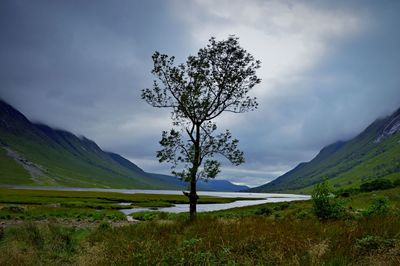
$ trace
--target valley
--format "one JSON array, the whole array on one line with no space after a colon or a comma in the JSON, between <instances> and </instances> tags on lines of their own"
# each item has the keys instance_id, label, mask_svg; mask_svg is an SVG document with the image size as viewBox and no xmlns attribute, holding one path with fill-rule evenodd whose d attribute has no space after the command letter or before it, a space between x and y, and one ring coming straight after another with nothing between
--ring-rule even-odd
<instances>
[{"instance_id":1,"label":"valley","mask_svg":"<svg viewBox=\"0 0 400 266\"><path fill-rule=\"evenodd\" d=\"M185 190L188 184L173 176L146 172L136 165L118 154L104 151L94 142L84 137L79 137L67 131L54 129L46 125L32 123L22 114L4 101L0 101L0 185L10 185L76 187L121 188L154 189L178 189ZM238 186L224 180L210 180L209 182L199 181L198 186L200 190L217 191L236 191L249 189L245 186Z\"/></svg>"},{"instance_id":2,"label":"valley","mask_svg":"<svg viewBox=\"0 0 400 266\"><path fill-rule=\"evenodd\" d=\"M335 143L326 147L309 163L302 163L292 170L268 184L250 189L249 197L226 193L199 191L198 212L196 222L188 222L188 198L181 193L188 185L175 177L147 172L118 154L103 151L95 142L66 131L54 129L44 125L32 123L8 104L0 102L0 185L0 253L0 264L20 263L26 265L37 263L46 264L164 264L185 265L230 264L255 264L263 260L266 264L287 265L331 264L335 265L388 263L395 266L399 259L400 198L399 157L398 111L391 116L376 121L354 139ZM325 218L320 218L315 205L315 186L324 180L329 188L328 204L332 206ZM200 190L219 191L248 190L249 187L237 186L223 180L198 183ZM271 194L267 199L261 192L312 194L312 197Z\"/></svg>"},{"instance_id":3,"label":"valley","mask_svg":"<svg viewBox=\"0 0 400 266\"><path fill-rule=\"evenodd\" d=\"M137 266L400 266L400 1L214 0L91 1L73 0L0 0L0 266L77 266L130 265Z\"/></svg>"}]
</instances>

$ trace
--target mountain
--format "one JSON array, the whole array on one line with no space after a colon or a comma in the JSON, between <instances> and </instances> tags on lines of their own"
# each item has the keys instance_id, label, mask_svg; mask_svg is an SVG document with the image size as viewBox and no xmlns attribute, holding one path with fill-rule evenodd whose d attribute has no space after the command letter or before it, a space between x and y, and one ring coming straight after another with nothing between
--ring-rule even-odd
<instances>
[{"instance_id":1,"label":"mountain","mask_svg":"<svg viewBox=\"0 0 400 266\"><path fill-rule=\"evenodd\" d=\"M206 181L204 180L198 180L197 185L198 190L209 191L229 192L236 191L243 191L249 189L249 187L242 185L236 185L231 183L231 182L224 180L211 179ZM160 174L150 173L150 175L154 178L168 182L170 182L178 186L188 187L188 183L182 181L176 177L173 176Z\"/></svg>"},{"instance_id":2,"label":"mountain","mask_svg":"<svg viewBox=\"0 0 400 266\"><path fill-rule=\"evenodd\" d=\"M199 190L212 191L228 192L231 191L242 191L247 190L250 188L244 185L237 185L231 183L231 182L224 180L212 179L207 181L200 180L197 185Z\"/></svg>"},{"instance_id":3,"label":"mountain","mask_svg":"<svg viewBox=\"0 0 400 266\"><path fill-rule=\"evenodd\" d=\"M344 141L334 143L323 148L316 157L309 162L305 163L301 163L293 169L269 183L249 190L253 192L294 192L309 191L313 185L327 178L334 188L343 188L358 187L361 183L379 178L394 179L400 177L400 109L390 116L375 121L360 134L354 138L348 141Z\"/></svg>"},{"instance_id":4,"label":"mountain","mask_svg":"<svg viewBox=\"0 0 400 266\"><path fill-rule=\"evenodd\" d=\"M121 156L121 155L110 152L106 152L112 159L120 165L135 172L139 173L143 175L147 175L147 173L145 172L139 167L130 161Z\"/></svg>"},{"instance_id":5,"label":"mountain","mask_svg":"<svg viewBox=\"0 0 400 266\"><path fill-rule=\"evenodd\" d=\"M104 187L125 188L129 187L154 189L159 188L168 188L173 189L178 187L149 178L138 166L130 168L115 156L103 151L96 143L84 137L79 137L67 131L54 129L42 124L33 124L23 115L5 102L0 102L0 139L2 154L8 154L8 158L2 155L1 178L1 184L28 185L44 185L86 187ZM13 175L13 169L17 169L20 174L17 180Z\"/></svg>"},{"instance_id":6,"label":"mountain","mask_svg":"<svg viewBox=\"0 0 400 266\"><path fill-rule=\"evenodd\" d=\"M79 137L65 130L54 129L44 124L32 123L21 113L5 102L0 100L0 185L28 185L80 187L123 188L152 189L185 189L185 184L173 176L167 179L157 177L156 175L147 173L133 163L118 154L104 151L93 141L84 137ZM218 190L223 183L228 191L239 191L243 187L234 185L226 181L221 180L214 185L203 189L210 190Z\"/></svg>"}]
</instances>

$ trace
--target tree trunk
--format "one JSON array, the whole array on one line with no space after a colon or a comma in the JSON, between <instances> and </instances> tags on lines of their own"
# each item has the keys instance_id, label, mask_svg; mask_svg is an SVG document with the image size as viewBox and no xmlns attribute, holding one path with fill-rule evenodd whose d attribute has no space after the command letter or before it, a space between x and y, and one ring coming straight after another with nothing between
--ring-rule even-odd
<instances>
[{"instance_id":1,"label":"tree trunk","mask_svg":"<svg viewBox=\"0 0 400 266\"><path fill-rule=\"evenodd\" d=\"M189 213L190 211L190 220L193 221L196 219L196 212L197 212L196 208L198 197L196 189L197 176L197 172L200 165L200 124L196 124L196 134L194 146L194 152L193 165L191 170L190 191L189 200L190 208Z\"/></svg>"},{"instance_id":2,"label":"tree trunk","mask_svg":"<svg viewBox=\"0 0 400 266\"><path fill-rule=\"evenodd\" d=\"M196 219L196 209L197 201L198 197L196 191L196 182L195 178L194 180L192 179L190 183L190 192L189 196L190 210L190 220L193 221Z\"/></svg>"}]
</instances>

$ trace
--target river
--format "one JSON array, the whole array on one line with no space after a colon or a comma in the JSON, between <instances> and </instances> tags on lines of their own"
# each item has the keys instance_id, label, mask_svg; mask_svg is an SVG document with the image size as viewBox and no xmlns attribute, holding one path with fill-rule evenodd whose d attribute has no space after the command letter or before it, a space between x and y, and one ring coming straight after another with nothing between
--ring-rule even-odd
<instances>
[{"instance_id":1,"label":"river","mask_svg":"<svg viewBox=\"0 0 400 266\"><path fill-rule=\"evenodd\" d=\"M213 196L237 198L257 198L257 200L238 200L230 203L208 204L197 204L197 212L204 212L221 210L239 207L249 206L273 202L286 202L291 201L306 200L310 199L310 196L306 195L269 193L258 193L236 192L226 192L204 191L198 191L198 196ZM20 188L44 190L53 190L76 191L90 191L113 192L132 194L138 193L153 194L159 194L182 195L182 191L178 190L153 190L131 189L112 189L90 188L53 187L40 187L18 186L14 188ZM189 211L189 204L176 204L171 207L158 208L156 211L170 212L174 213L187 212ZM155 211L148 208L129 208L120 210L125 214L128 215L132 213L144 211Z\"/></svg>"},{"instance_id":2,"label":"river","mask_svg":"<svg viewBox=\"0 0 400 266\"><path fill-rule=\"evenodd\" d=\"M283 202L303 200L309 200L310 196L306 195L267 193L257 193L235 192L221 192L199 191L198 195L226 197L241 198L259 198L256 200L239 200L229 203L207 204L197 204L197 212L205 212L221 210L239 207L249 206L267 203L278 202ZM189 204L176 204L171 207L159 208L155 211L169 212L174 213L189 212ZM183 191L176 191L170 190L166 191L148 190L135 190L134 194L135 193L165 194L181 195ZM127 215L137 212L148 211L153 211L148 208L131 208L129 209L123 209L120 211Z\"/></svg>"}]
</instances>

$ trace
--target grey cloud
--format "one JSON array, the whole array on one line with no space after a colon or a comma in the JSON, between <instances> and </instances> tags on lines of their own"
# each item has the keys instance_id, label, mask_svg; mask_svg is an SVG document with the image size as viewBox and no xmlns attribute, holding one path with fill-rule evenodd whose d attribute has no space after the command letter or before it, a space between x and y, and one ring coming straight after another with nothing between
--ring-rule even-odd
<instances>
[{"instance_id":1,"label":"grey cloud","mask_svg":"<svg viewBox=\"0 0 400 266\"><path fill-rule=\"evenodd\" d=\"M251 113L236 115L227 114L218 119L219 129L230 128L246 155L246 164L235 168L224 162L220 178L255 186L269 181L303 161L308 161L324 146L332 142L351 138L375 119L389 113L400 106L400 60L399 3L395 2L355 1L286 1L217 1L101 1L6 1L0 1L0 96L33 119L89 137L105 149L122 154L148 171L169 173L169 166L157 162L155 156L161 131L170 128L169 111L151 108L140 99L140 90L151 85L151 55L156 50L176 56L178 63L204 45L211 34L223 39L228 34L237 34L243 46L264 62L259 72L264 79L254 91L260 102L260 109Z\"/></svg>"}]
</instances>

